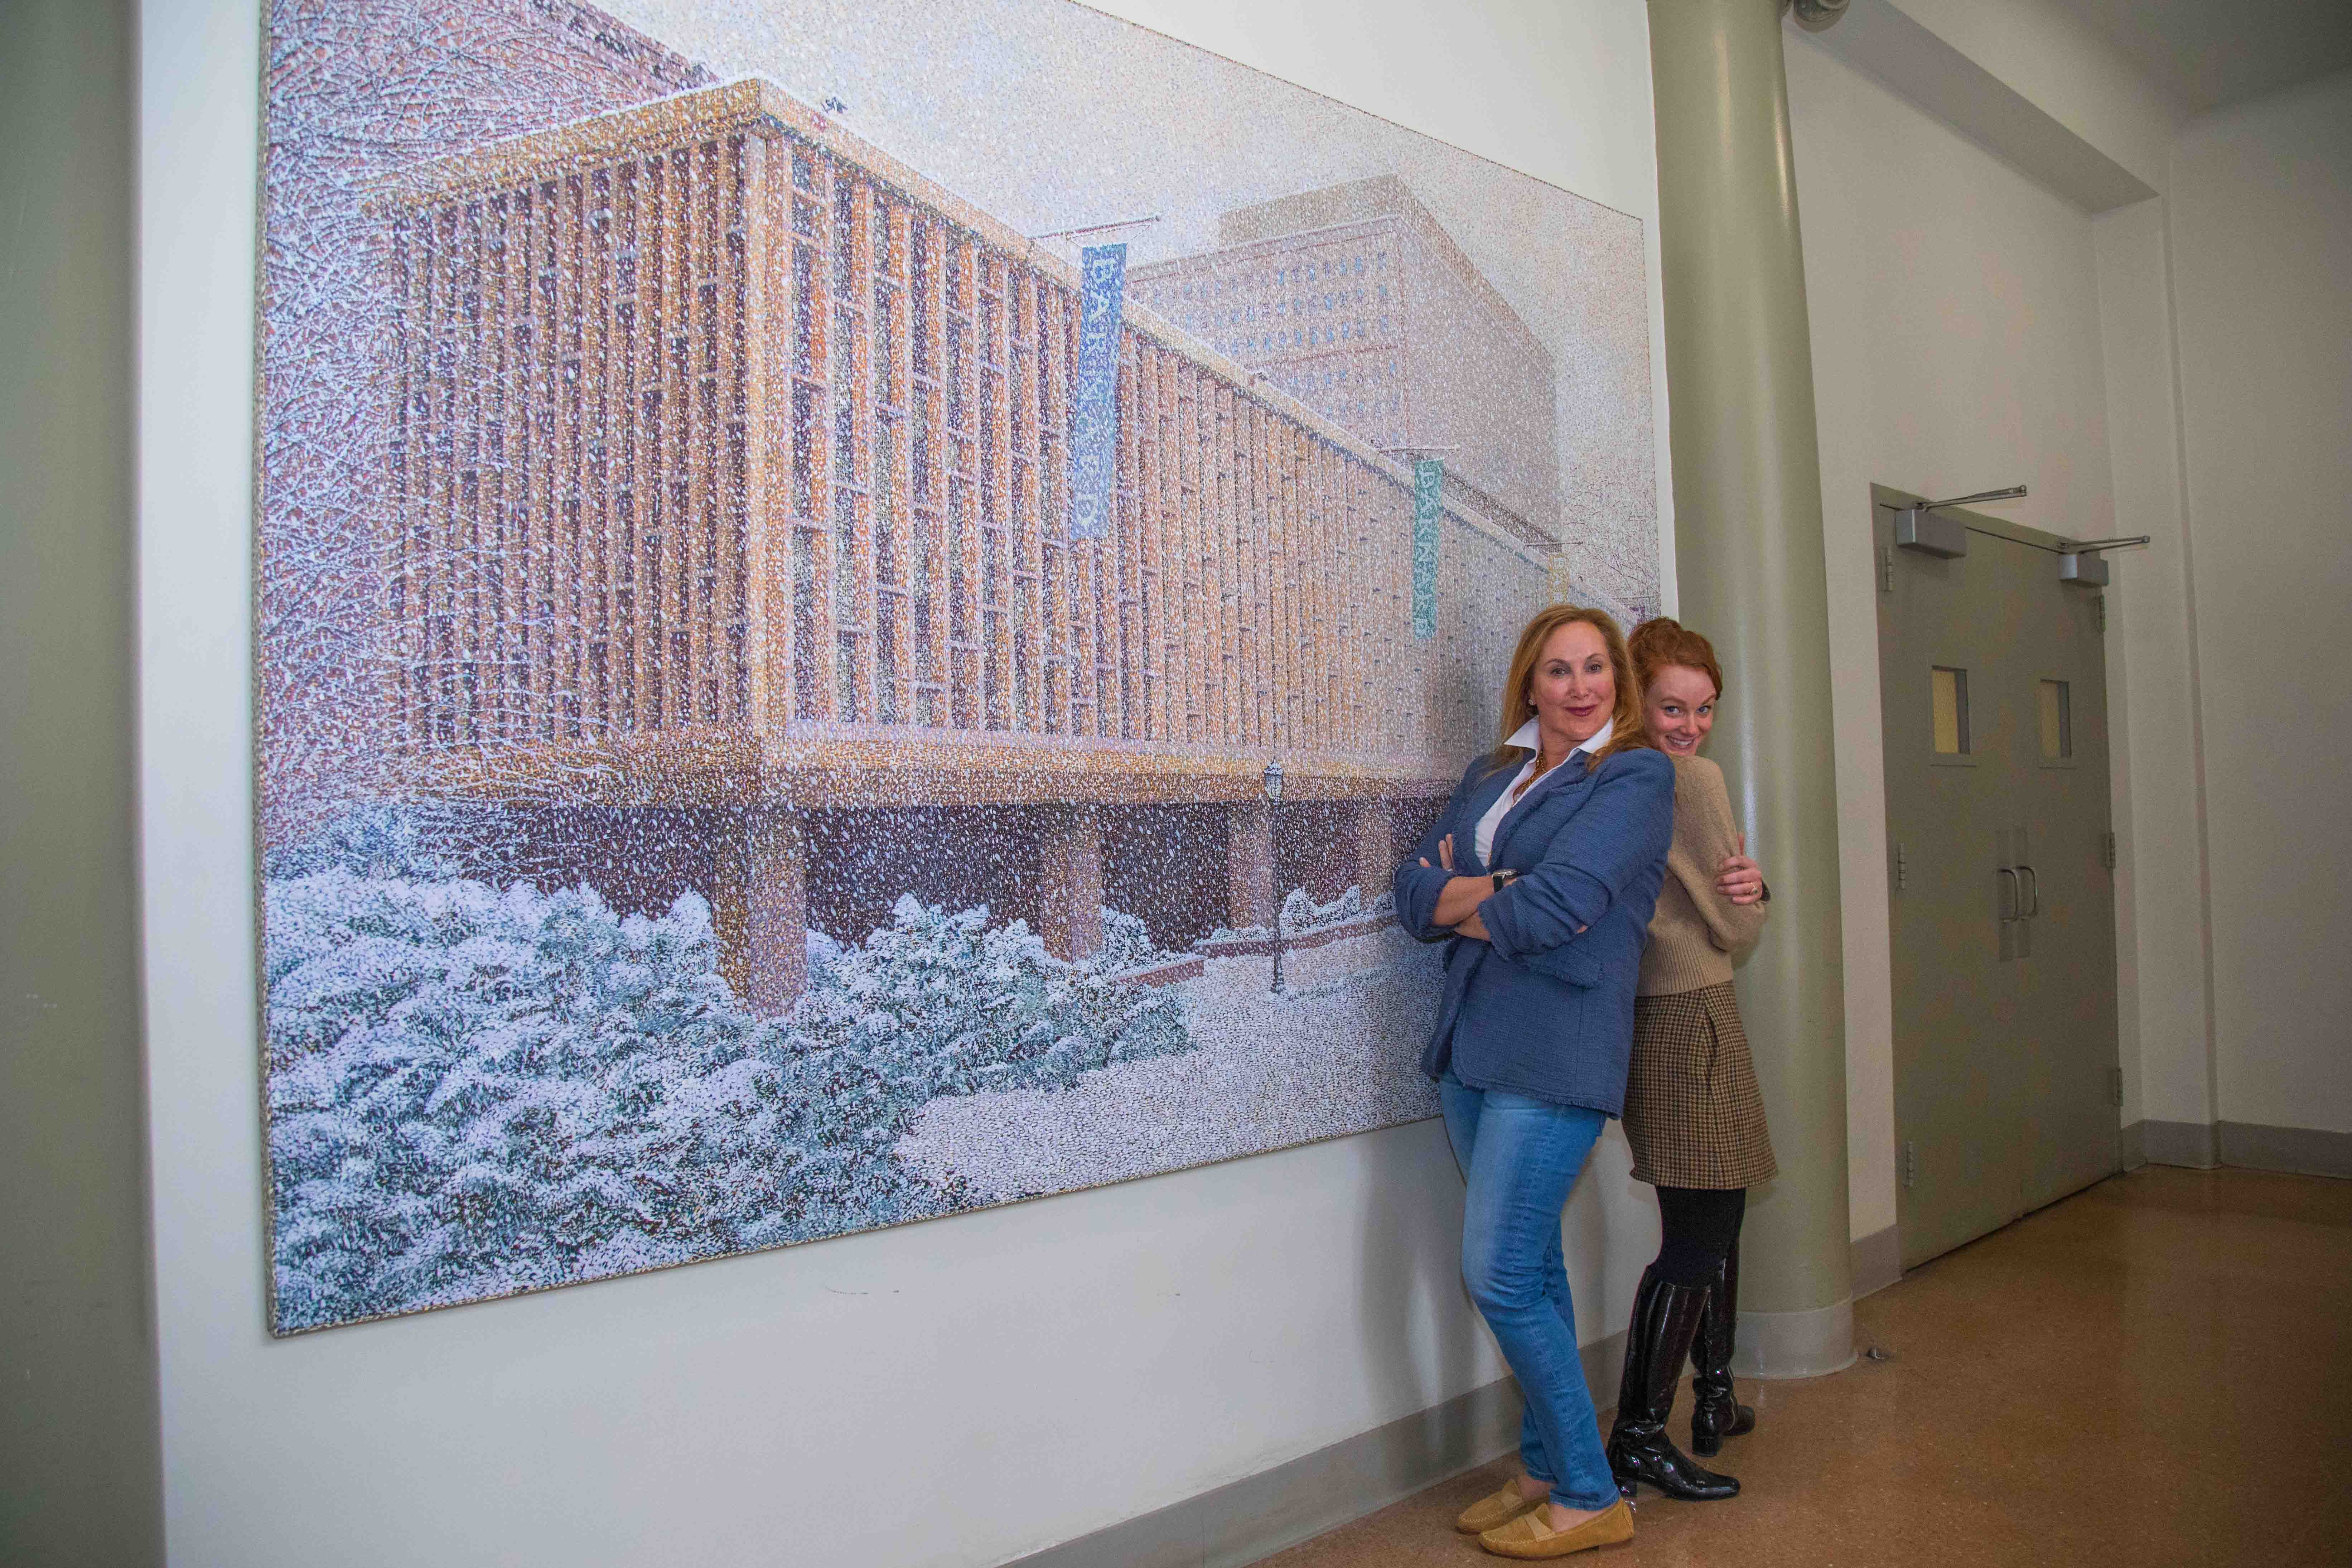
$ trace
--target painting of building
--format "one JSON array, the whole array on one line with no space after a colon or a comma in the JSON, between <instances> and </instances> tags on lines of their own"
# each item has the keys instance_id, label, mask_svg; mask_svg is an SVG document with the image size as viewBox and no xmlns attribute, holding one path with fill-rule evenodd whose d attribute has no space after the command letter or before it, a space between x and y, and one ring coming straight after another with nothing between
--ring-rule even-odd
<instances>
[{"instance_id":1,"label":"painting of building","mask_svg":"<svg viewBox=\"0 0 2352 1568\"><path fill-rule=\"evenodd\" d=\"M1402 181L1391 174L1262 203L1223 216L1220 249L1139 268L1131 275L1137 297L1387 454L1438 458L1450 498L1540 549L1557 549L1560 537L1555 369L1550 353Z\"/></svg>"},{"instance_id":2,"label":"painting of building","mask_svg":"<svg viewBox=\"0 0 2352 1568\"><path fill-rule=\"evenodd\" d=\"M1551 353L1399 177L1379 174L1230 207L1212 251L1138 262L1108 344L1115 441L1104 526L1078 528L1074 461L1085 284L1074 259L771 79L709 70L611 17L551 0L436 0L435 29L385 5L274 11L278 79L268 238L262 493L265 900L277 1330L286 1331L824 1236L1383 1125L1432 1110L1412 1065L1434 972L1385 912L1388 875L1493 728L1494 685L1521 622L1559 590L1564 529ZM424 86L373 142L351 134L386 76ZM1415 632L1415 529L1438 545L1427 636ZM1415 441L1447 465L1438 507L1415 517Z\"/></svg>"}]
</instances>

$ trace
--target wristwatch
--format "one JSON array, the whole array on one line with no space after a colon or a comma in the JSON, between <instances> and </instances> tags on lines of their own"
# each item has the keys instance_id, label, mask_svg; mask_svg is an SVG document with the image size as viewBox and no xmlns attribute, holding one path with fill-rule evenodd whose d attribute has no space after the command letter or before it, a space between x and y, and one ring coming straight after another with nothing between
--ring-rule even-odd
<instances>
[{"instance_id":1,"label":"wristwatch","mask_svg":"<svg viewBox=\"0 0 2352 1568\"><path fill-rule=\"evenodd\" d=\"M1507 869L1492 873L1492 881L1494 889L1498 892L1519 875L1515 871Z\"/></svg>"}]
</instances>

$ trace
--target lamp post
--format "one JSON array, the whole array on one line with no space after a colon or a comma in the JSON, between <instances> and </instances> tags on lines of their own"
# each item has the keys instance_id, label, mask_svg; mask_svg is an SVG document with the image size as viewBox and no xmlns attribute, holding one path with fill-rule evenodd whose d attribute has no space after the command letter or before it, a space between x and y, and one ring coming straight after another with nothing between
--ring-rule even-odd
<instances>
[{"instance_id":1,"label":"lamp post","mask_svg":"<svg viewBox=\"0 0 2352 1568\"><path fill-rule=\"evenodd\" d=\"M1269 762L1263 776L1264 790L1269 805L1267 837L1269 863L1269 885L1276 879L1271 876L1275 860L1273 807L1280 801L1283 786L1283 773L1278 762ZM1282 974L1283 934L1282 926L1283 902L1277 895L1273 914L1274 940L1273 968L1271 991L1279 994L1283 989Z\"/></svg>"}]
</instances>

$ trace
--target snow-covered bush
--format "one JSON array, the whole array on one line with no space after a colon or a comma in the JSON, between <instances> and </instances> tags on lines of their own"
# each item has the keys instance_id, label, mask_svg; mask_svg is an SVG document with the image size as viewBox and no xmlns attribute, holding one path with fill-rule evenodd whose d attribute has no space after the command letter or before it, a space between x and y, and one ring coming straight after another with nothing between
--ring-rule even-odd
<instances>
[{"instance_id":1,"label":"snow-covered bush","mask_svg":"<svg viewBox=\"0 0 2352 1568\"><path fill-rule=\"evenodd\" d=\"M1100 909L1103 941L1097 959L1101 968L1115 972L1129 970L1170 961L1183 955L1159 949L1151 941L1146 922L1141 918L1106 907Z\"/></svg>"},{"instance_id":2,"label":"snow-covered bush","mask_svg":"<svg viewBox=\"0 0 2352 1568\"><path fill-rule=\"evenodd\" d=\"M1108 1063L1187 1048L1181 1002L1114 982L1109 954L1074 965L1054 959L1021 921L991 931L984 908L950 915L902 899L891 926L856 949L812 941L810 988L789 1019L751 1018L719 975L708 905L688 893L662 917L618 916L593 892L378 875L334 863L268 883L265 942L278 1325L289 1331L854 1230L950 1208L956 1201L905 1170L891 1152L907 1119L929 1099L985 1088L1055 1087Z\"/></svg>"},{"instance_id":3,"label":"snow-covered bush","mask_svg":"<svg viewBox=\"0 0 2352 1568\"><path fill-rule=\"evenodd\" d=\"M1055 959L1024 921L990 929L986 905L950 914L907 896L893 906L893 924L833 961L791 1017L793 1032L813 1047L840 1052L864 1068L866 1091L891 1097L893 1113L909 1114L938 1094L1063 1086L1086 1070L1184 1048L1181 1005L1173 994L1123 985L1111 975L1152 952L1138 920L1087 963L1069 963Z\"/></svg>"},{"instance_id":4,"label":"snow-covered bush","mask_svg":"<svg viewBox=\"0 0 2352 1568\"><path fill-rule=\"evenodd\" d=\"M496 815L487 808L458 803L398 802L365 804L344 810L310 836L268 852L265 874L273 879L295 878L337 868L367 877L437 880L461 876L462 865L447 852L452 846L478 846L497 837Z\"/></svg>"},{"instance_id":5,"label":"snow-covered bush","mask_svg":"<svg viewBox=\"0 0 2352 1568\"><path fill-rule=\"evenodd\" d=\"M1393 910L1393 894L1384 892L1367 901L1359 887L1351 885L1331 902L1318 904L1305 889L1295 888L1283 899L1278 916L1281 932L1293 935L1352 922ZM1255 925L1239 928L1218 927L1203 942L1218 942L1237 940L1261 940L1274 935L1273 928Z\"/></svg>"},{"instance_id":6,"label":"snow-covered bush","mask_svg":"<svg viewBox=\"0 0 2352 1568\"><path fill-rule=\"evenodd\" d=\"M1281 928L1287 932L1301 932L1362 920L1370 910L1358 886L1350 886L1336 900L1328 904L1318 904L1304 889L1294 889L1285 897L1280 914Z\"/></svg>"}]
</instances>

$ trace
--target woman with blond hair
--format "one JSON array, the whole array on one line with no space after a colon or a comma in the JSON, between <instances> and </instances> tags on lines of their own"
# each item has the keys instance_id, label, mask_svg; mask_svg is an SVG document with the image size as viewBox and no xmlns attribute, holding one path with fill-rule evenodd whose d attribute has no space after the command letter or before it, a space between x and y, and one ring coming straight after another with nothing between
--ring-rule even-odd
<instances>
[{"instance_id":1,"label":"woman with blond hair","mask_svg":"<svg viewBox=\"0 0 2352 1568\"><path fill-rule=\"evenodd\" d=\"M1738 1481L1700 1468L1673 1445L1666 1429L1685 1355L1695 1366L1692 1448L1713 1456L1724 1438L1753 1429L1753 1411L1736 1403L1730 1369L1737 1310L1738 1244L1748 1187L1770 1178L1776 1169L1756 1074L1734 996L1733 964L1759 937L1769 894L1738 830L1721 770L1698 754L1723 690L1723 674L1708 639L1662 616L1638 626L1629 644L1650 739L1673 761L1675 788L1672 847L1640 967L1631 1069L1623 1117L1636 1178L1655 1185L1662 1220L1662 1247L1637 1289L1608 1456L1622 1489L1630 1495L1639 1481L1688 1501L1734 1497Z\"/></svg>"},{"instance_id":2,"label":"woman with blond hair","mask_svg":"<svg viewBox=\"0 0 2352 1568\"><path fill-rule=\"evenodd\" d=\"M1519 1450L1526 1475L1464 1512L1456 1526L1498 1556L1549 1559L1631 1538L1632 1516L1615 1484L1582 1373L1559 1233L1566 1198L1605 1121L1622 1110L1642 947L1662 878L1673 820L1674 765L1649 743L1627 649L1616 624L1603 612L1556 605L1538 613L1521 633L1503 690L1499 746L1471 763L1437 820L1394 877L1399 921L1423 941L1446 942L1444 983L1423 1068L1438 1081L1448 1135L1466 1184L1462 1264L1466 1286L1519 1382L1526 1404Z\"/></svg>"}]
</instances>

